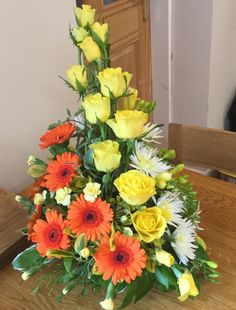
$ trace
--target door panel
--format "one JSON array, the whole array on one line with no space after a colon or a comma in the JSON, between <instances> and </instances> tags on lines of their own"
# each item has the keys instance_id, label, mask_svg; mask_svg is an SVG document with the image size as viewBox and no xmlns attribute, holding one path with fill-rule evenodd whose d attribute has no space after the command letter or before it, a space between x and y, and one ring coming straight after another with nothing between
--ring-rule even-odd
<instances>
[{"instance_id":1,"label":"door panel","mask_svg":"<svg viewBox=\"0 0 236 310\"><path fill-rule=\"evenodd\" d=\"M149 3L145 0L85 0L84 3L91 5L97 9L97 16L100 22L108 22L110 31L111 55L111 66L115 67L119 66L133 74L131 85L139 89L139 97L146 99L152 99L151 74L151 58L150 35L150 20L147 12Z\"/></svg>"}]
</instances>

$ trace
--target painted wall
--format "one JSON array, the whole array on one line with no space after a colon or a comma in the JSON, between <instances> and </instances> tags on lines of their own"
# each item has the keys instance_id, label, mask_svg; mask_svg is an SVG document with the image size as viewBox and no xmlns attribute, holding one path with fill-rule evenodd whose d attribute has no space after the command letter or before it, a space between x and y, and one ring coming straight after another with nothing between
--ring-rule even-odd
<instances>
[{"instance_id":1,"label":"painted wall","mask_svg":"<svg viewBox=\"0 0 236 310\"><path fill-rule=\"evenodd\" d=\"M211 43L210 76L209 83L209 97L208 102L209 106L208 115L208 122L207 120L208 127L219 128L224 128L224 117L230 103L235 92L236 84L236 0L214 0L213 4L212 36Z\"/></svg>"},{"instance_id":2,"label":"painted wall","mask_svg":"<svg viewBox=\"0 0 236 310\"><path fill-rule=\"evenodd\" d=\"M74 1L63 1L49 0L45 2L28 0L2 1L0 13L0 49L1 53L0 62L0 104L1 108L0 119L1 144L0 161L0 187L15 191L25 186L31 180L26 174L26 161L29 154L33 154L46 157L38 149L38 138L46 129L49 124L65 117L65 106L71 107L73 112L76 108L76 97L67 87L63 87L63 83L57 75L63 75L65 71L75 60L76 54L68 37L69 22L73 20L73 9Z\"/></svg>"}]
</instances>

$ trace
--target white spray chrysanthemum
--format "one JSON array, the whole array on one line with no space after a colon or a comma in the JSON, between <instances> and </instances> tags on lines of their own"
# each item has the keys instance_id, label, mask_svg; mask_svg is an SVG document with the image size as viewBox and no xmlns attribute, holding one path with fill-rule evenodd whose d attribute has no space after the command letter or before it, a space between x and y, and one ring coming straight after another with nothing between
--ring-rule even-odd
<instances>
[{"instance_id":1,"label":"white spray chrysanthemum","mask_svg":"<svg viewBox=\"0 0 236 310\"><path fill-rule=\"evenodd\" d=\"M164 136L161 135L162 131L162 129L158 126L156 124L148 123L144 125L144 132L142 137L141 138L144 142L148 142L148 143L152 142L156 143L160 143L159 140L160 139Z\"/></svg>"},{"instance_id":2,"label":"white spray chrysanthemum","mask_svg":"<svg viewBox=\"0 0 236 310\"><path fill-rule=\"evenodd\" d=\"M181 212L183 211L184 207L184 201L180 200L177 193L167 192L159 198L157 202L157 206L161 208L163 216L165 217L168 224L175 226L182 221Z\"/></svg>"},{"instance_id":3,"label":"white spray chrysanthemum","mask_svg":"<svg viewBox=\"0 0 236 310\"><path fill-rule=\"evenodd\" d=\"M185 265L187 264L189 260L193 260L195 257L195 251L197 247L195 243L196 241L196 228L190 220L184 219L182 220L181 220L178 226L172 235L173 239L171 243L171 245L179 259L181 263Z\"/></svg>"},{"instance_id":4,"label":"white spray chrysanthemum","mask_svg":"<svg viewBox=\"0 0 236 310\"><path fill-rule=\"evenodd\" d=\"M134 153L130 156L131 162L130 166L145 173L146 174L155 177L160 173L168 171L171 167L167 163L163 162L163 160L157 156L157 149L148 147L145 143L141 142L135 142L135 148Z\"/></svg>"}]
</instances>

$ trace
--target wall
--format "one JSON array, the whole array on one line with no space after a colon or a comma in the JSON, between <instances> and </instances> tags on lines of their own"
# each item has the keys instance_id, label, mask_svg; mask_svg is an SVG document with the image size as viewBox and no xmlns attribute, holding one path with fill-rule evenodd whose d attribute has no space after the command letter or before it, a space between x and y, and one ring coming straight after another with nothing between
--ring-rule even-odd
<instances>
[{"instance_id":1,"label":"wall","mask_svg":"<svg viewBox=\"0 0 236 310\"><path fill-rule=\"evenodd\" d=\"M212 37L211 50L210 71L209 90L209 97L208 101L209 105L208 118L208 127L219 128L223 128L224 124L223 119L228 108L228 106L235 92L236 84L236 0L214 0L213 3Z\"/></svg>"},{"instance_id":2,"label":"wall","mask_svg":"<svg viewBox=\"0 0 236 310\"><path fill-rule=\"evenodd\" d=\"M171 79L172 112L169 120L178 123L207 126L207 111L209 87L209 65L210 59L211 37L212 7L212 0L172 0L172 29L171 33L172 41L171 46L172 54Z\"/></svg>"},{"instance_id":3,"label":"wall","mask_svg":"<svg viewBox=\"0 0 236 310\"><path fill-rule=\"evenodd\" d=\"M15 191L23 187L32 180L26 174L26 161L29 154L33 154L46 157L38 149L39 136L44 132L49 124L65 117L65 106L71 107L73 112L76 108L76 97L63 83L57 75L64 75L65 70L75 62L76 53L68 37L68 27L73 18L73 9L74 1L64 1L50 0L46 1L18 0L2 1L0 13L0 48L1 52L0 63L0 103L1 107L0 122L1 142L0 165L1 169L0 178L0 187Z\"/></svg>"}]
</instances>

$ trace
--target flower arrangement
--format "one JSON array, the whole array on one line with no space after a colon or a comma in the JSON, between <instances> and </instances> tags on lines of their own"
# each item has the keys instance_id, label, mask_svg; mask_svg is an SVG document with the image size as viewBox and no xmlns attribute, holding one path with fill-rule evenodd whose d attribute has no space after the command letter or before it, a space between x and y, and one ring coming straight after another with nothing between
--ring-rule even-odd
<instances>
[{"instance_id":1,"label":"flower arrangement","mask_svg":"<svg viewBox=\"0 0 236 310\"><path fill-rule=\"evenodd\" d=\"M199 205L191 185L185 176L177 174L184 168L182 164L174 166L171 162L175 155L175 151L155 148L160 137L160 126L148 123L149 115L155 108L155 102L138 98L138 90L129 86L132 75L119 68L111 68L109 60L109 34L108 25L95 22L95 10L88 5L75 9L77 26L69 30L71 38L78 51L78 64L71 67L67 72L65 82L69 87L79 94L81 104L74 116L67 110L68 116L65 121L50 125L47 132L40 138L40 148L49 150L50 156L47 163L31 155L28 160L28 174L36 179L29 198L17 196L16 200L23 205L29 216L28 226L21 230L33 244L14 259L12 267L23 272L22 279L26 280L40 271L36 292L43 284L52 289L57 285L64 285L58 297L58 301L78 285L84 293L88 286L95 290L106 290L105 300L100 303L103 309L114 309L114 299L120 292L125 295L119 309L125 308L132 302L136 302L145 296L154 286L163 291L174 289L178 292L180 302L199 294L198 272L202 272L206 279L216 283L220 275L216 270L217 264L208 258L204 241L198 236L200 216Z\"/></svg>"}]
</instances>

